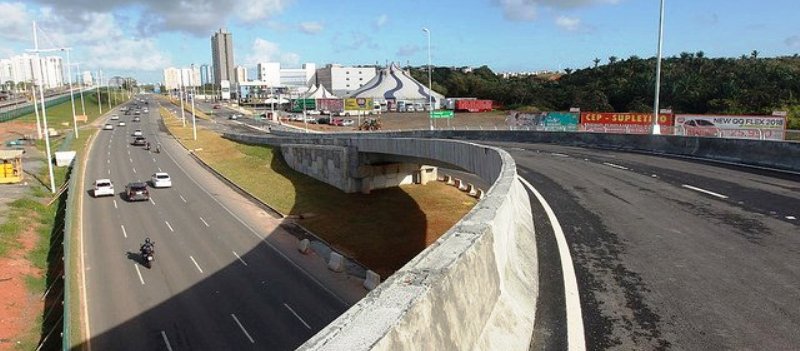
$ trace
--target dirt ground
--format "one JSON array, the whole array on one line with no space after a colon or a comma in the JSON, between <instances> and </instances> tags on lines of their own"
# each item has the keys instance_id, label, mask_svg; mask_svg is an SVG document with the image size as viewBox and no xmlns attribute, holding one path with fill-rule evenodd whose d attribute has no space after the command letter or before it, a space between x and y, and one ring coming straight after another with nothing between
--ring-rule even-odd
<instances>
[{"instance_id":1,"label":"dirt ground","mask_svg":"<svg viewBox=\"0 0 800 351\"><path fill-rule=\"evenodd\" d=\"M38 295L29 293L25 283L25 276L41 276L43 273L31 265L25 255L36 246L37 236L33 230L28 229L19 236L20 247L11 250L8 257L0 258L0 326L0 350L14 350L21 337L26 335L43 309L43 302Z\"/></svg>"},{"instance_id":2,"label":"dirt ground","mask_svg":"<svg viewBox=\"0 0 800 351\"><path fill-rule=\"evenodd\" d=\"M426 130L430 128L431 121L428 117L428 112L399 113L393 112L377 115L364 116L360 119L356 116L348 117L356 122L354 126L346 127L308 124L309 129L324 131L349 131L356 130L360 120L363 121L363 118L379 118L382 125L382 130ZM437 119L433 120L434 128L439 129L500 129L507 128L506 120L507 114L505 111L495 111L493 112L471 113L456 113L454 118L449 121L445 119ZM302 122L288 122L289 124L300 127L304 125Z\"/></svg>"}]
</instances>

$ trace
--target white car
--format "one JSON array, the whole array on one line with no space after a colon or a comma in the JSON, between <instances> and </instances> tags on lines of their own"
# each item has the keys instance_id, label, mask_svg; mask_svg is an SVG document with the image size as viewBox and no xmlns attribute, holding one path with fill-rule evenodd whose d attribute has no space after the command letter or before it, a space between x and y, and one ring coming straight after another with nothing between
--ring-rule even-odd
<instances>
[{"instance_id":1,"label":"white car","mask_svg":"<svg viewBox=\"0 0 800 351\"><path fill-rule=\"evenodd\" d=\"M118 124L118 126L122 126L120 127L126 126L126 123L124 121L120 121Z\"/></svg>"},{"instance_id":2,"label":"white car","mask_svg":"<svg viewBox=\"0 0 800 351\"><path fill-rule=\"evenodd\" d=\"M111 116L111 120L118 120L119 118L119 116L115 114Z\"/></svg>"},{"instance_id":3,"label":"white car","mask_svg":"<svg viewBox=\"0 0 800 351\"><path fill-rule=\"evenodd\" d=\"M142 130L138 129L133 132L133 136L143 136Z\"/></svg>"},{"instance_id":4,"label":"white car","mask_svg":"<svg viewBox=\"0 0 800 351\"><path fill-rule=\"evenodd\" d=\"M110 179L98 179L94 182L93 193L93 197L106 196L114 196L115 194L113 184Z\"/></svg>"},{"instance_id":5,"label":"white car","mask_svg":"<svg viewBox=\"0 0 800 351\"><path fill-rule=\"evenodd\" d=\"M354 125L355 122L351 119L346 119L342 121L342 126L350 126Z\"/></svg>"},{"instance_id":6,"label":"white car","mask_svg":"<svg viewBox=\"0 0 800 351\"><path fill-rule=\"evenodd\" d=\"M103 128L105 130L113 130L114 128L115 127L111 124L105 124Z\"/></svg>"},{"instance_id":7,"label":"white car","mask_svg":"<svg viewBox=\"0 0 800 351\"><path fill-rule=\"evenodd\" d=\"M172 185L170 176L164 172L156 172L151 177L151 183L154 188L162 188L171 187Z\"/></svg>"}]
</instances>

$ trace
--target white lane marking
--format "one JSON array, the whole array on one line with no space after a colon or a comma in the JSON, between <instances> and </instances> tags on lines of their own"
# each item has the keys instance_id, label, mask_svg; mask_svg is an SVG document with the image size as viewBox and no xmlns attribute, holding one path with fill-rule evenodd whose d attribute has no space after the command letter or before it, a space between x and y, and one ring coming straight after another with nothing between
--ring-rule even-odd
<instances>
[{"instance_id":1,"label":"white lane marking","mask_svg":"<svg viewBox=\"0 0 800 351\"><path fill-rule=\"evenodd\" d=\"M565 154L559 153L551 153L552 156L561 157L570 157L570 156Z\"/></svg>"},{"instance_id":2,"label":"white lane marking","mask_svg":"<svg viewBox=\"0 0 800 351\"><path fill-rule=\"evenodd\" d=\"M288 304L284 303L283 305L299 320L304 324L307 329L311 330L311 327L294 311Z\"/></svg>"},{"instance_id":3,"label":"white lane marking","mask_svg":"<svg viewBox=\"0 0 800 351\"><path fill-rule=\"evenodd\" d=\"M135 168L132 168L133 172L133 173L137 173Z\"/></svg>"},{"instance_id":4,"label":"white lane marking","mask_svg":"<svg viewBox=\"0 0 800 351\"><path fill-rule=\"evenodd\" d=\"M127 238L127 235L124 225L121 225L121 227L123 234L124 238Z\"/></svg>"},{"instance_id":5,"label":"white lane marking","mask_svg":"<svg viewBox=\"0 0 800 351\"><path fill-rule=\"evenodd\" d=\"M108 158L107 163L110 164L110 159L109 160Z\"/></svg>"},{"instance_id":6,"label":"white lane marking","mask_svg":"<svg viewBox=\"0 0 800 351\"><path fill-rule=\"evenodd\" d=\"M153 160L152 158L153 162L156 162L156 159L154 157Z\"/></svg>"},{"instance_id":7,"label":"white lane marking","mask_svg":"<svg viewBox=\"0 0 800 351\"><path fill-rule=\"evenodd\" d=\"M171 232L175 232L174 231L169 222L167 221L165 221L166 225L167 225Z\"/></svg>"},{"instance_id":8,"label":"white lane marking","mask_svg":"<svg viewBox=\"0 0 800 351\"><path fill-rule=\"evenodd\" d=\"M210 226L201 216L200 219L204 224L206 227L210 227Z\"/></svg>"},{"instance_id":9,"label":"white lane marking","mask_svg":"<svg viewBox=\"0 0 800 351\"><path fill-rule=\"evenodd\" d=\"M707 194L722 199L726 199L729 197L728 196L717 193L707 190L689 185L683 183L682 187L692 190Z\"/></svg>"},{"instance_id":10,"label":"white lane marking","mask_svg":"<svg viewBox=\"0 0 800 351\"><path fill-rule=\"evenodd\" d=\"M795 220L798 219L794 216L785 216L786 219L791 220Z\"/></svg>"},{"instance_id":11,"label":"white lane marking","mask_svg":"<svg viewBox=\"0 0 800 351\"><path fill-rule=\"evenodd\" d=\"M196 267L200 272L201 273L203 273L203 271L197 262L193 257L194 256L190 256L190 258Z\"/></svg>"},{"instance_id":12,"label":"white lane marking","mask_svg":"<svg viewBox=\"0 0 800 351\"><path fill-rule=\"evenodd\" d=\"M187 200L181 195L179 195L179 196L184 203L187 203Z\"/></svg>"},{"instance_id":13,"label":"white lane marking","mask_svg":"<svg viewBox=\"0 0 800 351\"><path fill-rule=\"evenodd\" d=\"M134 263L134 266L136 270L138 276L142 285L145 285L145 283L141 274L138 264Z\"/></svg>"},{"instance_id":14,"label":"white lane marking","mask_svg":"<svg viewBox=\"0 0 800 351\"><path fill-rule=\"evenodd\" d=\"M162 169L160 167L158 168L159 172L162 172Z\"/></svg>"},{"instance_id":15,"label":"white lane marking","mask_svg":"<svg viewBox=\"0 0 800 351\"><path fill-rule=\"evenodd\" d=\"M628 168L623 166L611 163L605 162L603 162L604 165L615 168L623 170L628 170Z\"/></svg>"},{"instance_id":16,"label":"white lane marking","mask_svg":"<svg viewBox=\"0 0 800 351\"><path fill-rule=\"evenodd\" d=\"M154 200L153 202L152 198L149 198L149 201L154 205L155 205Z\"/></svg>"},{"instance_id":17,"label":"white lane marking","mask_svg":"<svg viewBox=\"0 0 800 351\"><path fill-rule=\"evenodd\" d=\"M111 173L111 171L109 168L107 171L108 175L112 174Z\"/></svg>"},{"instance_id":18,"label":"white lane marking","mask_svg":"<svg viewBox=\"0 0 800 351\"><path fill-rule=\"evenodd\" d=\"M343 305L350 305L306 270L293 261L285 254L263 237L260 236L253 227L246 223L242 218L237 215L214 196L203 186L183 168L171 154L167 152L166 154L173 162L177 166L182 170L184 174L215 202L250 231L252 235L258 238L274 251L273 252L279 255L287 262L293 266L321 289L328 293Z\"/></svg>"},{"instance_id":19,"label":"white lane marking","mask_svg":"<svg viewBox=\"0 0 800 351\"><path fill-rule=\"evenodd\" d=\"M132 163L133 162L131 157L130 159L129 157L129 161Z\"/></svg>"},{"instance_id":20,"label":"white lane marking","mask_svg":"<svg viewBox=\"0 0 800 351\"><path fill-rule=\"evenodd\" d=\"M127 152L130 156L130 150L127 150Z\"/></svg>"},{"instance_id":21,"label":"white lane marking","mask_svg":"<svg viewBox=\"0 0 800 351\"><path fill-rule=\"evenodd\" d=\"M113 200L114 206L116 210L118 208L116 200Z\"/></svg>"},{"instance_id":22,"label":"white lane marking","mask_svg":"<svg viewBox=\"0 0 800 351\"><path fill-rule=\"evenodd\" d=\"M568 245L561 226L554 212L542 195L525 179L518 176L518 178L536 197L544 209L549 219L556 238L561 263L564 285L567 323L568 343L569 350L586 350L584 329L580 301L580 297L574 268Z\"/></svg>"},{"instance_id":23,"label":"white lane marking","mask_svg":"<svg viewBox=\"0 0 800 351\"><path fill-rule=\"evenodd\" d=\"M111 152L110 153L110 149L107 153L108 156L110 156Z\"/></svg>"},{"instance_id":24,"label":"white lane marking","mask_svg":"<svg viewBox=\"0 0 800 351\"><path fill-rule=\"evenodd\" d=\"M234 251L232 251L233 253L237 258L240 262L246 266L248 266L248 264L241 258L239 254Z\"/></svg>"},{"instance_id":25,"label":"white lane marking","mask_svg":"<svg viewBox=\"0 0 800 351\"><path fill-rule=\"evenodd\" d=\"M164 331L161 331L161 334L166 346L168 351L173 351L173 350L170 344L166 334Z\"/></svg>"},{"instance_id":26,"label":"white lane marking","mask_svg":"<svg viewBox=\"0 0 800 351\"><path fill-rule=\"evenodd\" d=\"M236 323L240 328L245 335L249 340L251 343L255 343L255 341L254 340L243 326L236 316L233 314L231 314L232 317Z\"/></svg>"}]
</instances>

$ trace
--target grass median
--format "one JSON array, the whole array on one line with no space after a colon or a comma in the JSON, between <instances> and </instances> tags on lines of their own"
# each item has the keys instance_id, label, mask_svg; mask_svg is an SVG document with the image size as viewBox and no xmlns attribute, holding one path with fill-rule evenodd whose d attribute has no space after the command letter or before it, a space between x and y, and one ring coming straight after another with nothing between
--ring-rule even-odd
<instances>
[{"instance_id":1,"label":"grass median","mask_svg":"<svg viewBox=\"0 0 800 351\"><path fill-rule=\"evenodd\" d=\"M432 182L426 185L410 185L377 190L368 195L360 194L346 194L335 188L291 169L283 160L279 151L271 147L241 144L223 138L214 132L197 127L197 140L193 140L191 126L182 127L180 121L168 110L161 108L160 112L169 130L187 149L195 150L196 155L213 168L261 200L284 214L303 216L298 222L341 251L353 257L385 278L398 269L443 234L467 213L476 203L475 199L456 189L438 182Z\"/></svg>"},{"instance_id":2,"label":"grass median","mask_svg":"<svg viewBox=\"0 0 800 351\"><path fill-rule=\"evenodd\" d=\"M71 127L73 122L71 101L68 98L66 101L54 106L50 106L46 108L48 128L61 129ZM84 104L81 103L79 94L75 96L75 111L76 115L82 115L85 107L85 111L87 118L87 122L78 122L80 126L91 123L101 115L98 100L97 93L93 91L84 92ZM116 93L112 91L111 95L112 99L111 104L112 108L124 102L126 98L122 93ZM19 117L16 121L25 122L35 122L36 118L35 111L26 115ZM106 100L108 96L106 92L103 92L101 97L103 100L102 108L104 112L108 112L108 104Z\"/></svg>"}]
</instances>

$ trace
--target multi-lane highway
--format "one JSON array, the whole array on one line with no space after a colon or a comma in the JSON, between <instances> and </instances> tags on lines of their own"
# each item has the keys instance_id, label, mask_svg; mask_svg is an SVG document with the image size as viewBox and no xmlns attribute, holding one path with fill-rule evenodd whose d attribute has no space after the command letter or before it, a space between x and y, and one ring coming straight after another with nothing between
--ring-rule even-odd
<instances>
[{"instance_id":1,"label":"multi-lane highway","mask_svg":"<svg viewBox=\"0 0 800 351\"><path fill-rule=\"evenodd\" d=\"M154 350L293 349L342 313L349 306L262 240L266 234L246 224L213 196L214 191L185 171L176 158L187 156L176 148L163 147L159 154L131 144L133 130L140 129L153 146L169 137L158 125L158 108L152 99L149 114L142 115L141 122L133 122L131 117L115 111L127 125L122 128L113 120L114 130L100 131L91 149L84 182L87 191L83 200L83 225L88 321L91 348L98 350ZM151 174L158 171L168 172L174 185L170 188L150 189L151 201L129 202L121 194L129 181L148 181ZM151 270L140 264L138 251L146 236L155 241L156 257ZM92 181L109 177L114 183L116 195L111 197L91 198Z\"/></svg>"},{"instance_id":2,"label":"multi-lane highway","mask_svg":"<svg viewBox=\"0 0 800 351\"><path fill-rule=\"evenodd\" d=\"M751 349L790 350L800 345L800 283L800 176L711 163L636 154L550 145L504 143L499 145L509 151L517 163L519 174L541 193L552 208L568 242L577 280L587 349L595 350L614 349L633 350L672 349L689 350ZM568 334L562 266L550 219L531 192L540 264L540 291L532 350L566 349Z\"/></svg>"}]
</instances>

